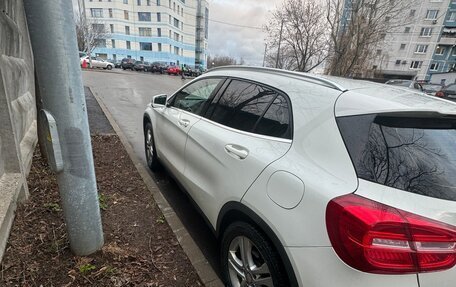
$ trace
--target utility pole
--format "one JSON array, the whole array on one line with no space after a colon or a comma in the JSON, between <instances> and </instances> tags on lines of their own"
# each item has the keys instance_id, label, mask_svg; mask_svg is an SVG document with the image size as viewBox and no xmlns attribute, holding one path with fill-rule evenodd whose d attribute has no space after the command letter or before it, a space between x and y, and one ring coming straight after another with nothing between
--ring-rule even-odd
<instances>
[{"instance_id":1,"label":"utility pole","mask_svg":"<svg viewBox=\"0 0 456 287\"><path fill-rule=\"evenodd\" d=\"M263 60L263 65L261 66L265 67L265 63L267 50L267 42L265 45L265 48Z\"/></svg>"},{"instance_id":2,"label":"utility pole","mask_svg":"<svg viewBox=\"0 0 456 287\"><path fill-rule=\"evenodd\" d=\"M25 8L35 62L36 82L42 102L42 108L39 112L43 141L39 144L45 146L49 164L56 173L70 246L74 254L81 256L88 255L100 249L103 245L103 235L97 189L91 143L83 85L78 53L72 0L23 0Z\"/></svg>"},{"instance_id":3,"label":"utility pole","mask_svg":"<svg viewBox=\"0 0 456 287\"><path fill-rule=\"evenodd\" d=\"M91 46L91 42L90 44L91 38L90 31L91 27L87 26L88 25L87 18L85 2L85 0L79 0L82 1L83 11L82 11L84 19L83 27L84 31L84 37L87 42L87 47L88 51L89 61L90 68L92 68ZM80 11L79 11L80 13L82 12Z\"/></svg>"},{"instance_id":4,"label":"utility pole","mask_svg":"<svg viewBox=\"0 0 456 287\"><path fill-rule=\"evenodd\" d=\"M284 23L284 19L282 19L281 24L280 34L279 39L277 55L275 68L278 68L280 54L280 50L282 38L283 29Z\"/></svg>"}]
</instances>

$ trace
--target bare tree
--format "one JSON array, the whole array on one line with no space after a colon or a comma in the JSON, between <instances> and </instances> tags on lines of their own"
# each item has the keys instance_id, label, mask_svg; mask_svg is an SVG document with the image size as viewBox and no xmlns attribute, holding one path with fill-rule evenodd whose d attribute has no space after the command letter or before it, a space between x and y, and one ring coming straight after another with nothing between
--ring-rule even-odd
<instances>
[{"instance_id":1,"label":"bare tree","mask_svg":"<svg viewBox=\"0 0 456 287\"><path fill-rule=\"evenodd\" d=\"M326 0L327 10L326 17L327 23L330 29L330 51L328 61L326 68L326 73L339 76L348 76L363 75L366 71L370 69L371 61L376 56L377 50L380 45L384 40L386 35L409 21L409 8L413 6L416 0L405 1L399 0Z\"/></svg>"},{"instance_id":2,"label":"bare tree","mask_svg":"<svg viewBox=\"0 0 456 287\"><path fill-rule=\"evenodd\" d=\"M208 56L207 63L209 69L212 68L220 66L236 65L237 63L236 59L226 56L216 56L214 57Z\"/></svg>"},{"instance_id":3,"label":"bare tree","mask_svg":"<svg viewBox=\"0 0 456 287\"><path fill-rule=\"evenodd\" d=\"M266 28L268 36L267 41L268 47L270 48L266 58L268 66L274 66L278 61L278 67L281 68L305 72L309 72L321 64L325 59L327 55L328 45L327 37L328 31L323 20L325 16L325 11L319 0L285 0L282 6L276 9L272 14L272 18ZM277 60L277 52L279 49L279 59Z\"/></svg>"},{"instance_id":4,"label":"bare tree","mask_svg":"<svg viewBox=\"0 0 456 287\"><path fill-rule=\"evenodd\" d=\"M79 17L76 17L76 27L78 46L79 50L84 52L88 52L90 46L91 52L97 47L106 45L106 39L110 37L110 34L105 25L105 24L100 22L95 19L86 19L83 15L79 15Z\"/></svg>"}]
</instances>

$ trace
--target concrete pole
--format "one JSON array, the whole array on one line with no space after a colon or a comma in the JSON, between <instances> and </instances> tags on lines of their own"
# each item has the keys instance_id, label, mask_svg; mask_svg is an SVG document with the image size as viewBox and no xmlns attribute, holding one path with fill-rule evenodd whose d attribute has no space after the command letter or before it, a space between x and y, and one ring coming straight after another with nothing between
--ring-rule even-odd
<instances>
[{"instance_id":1,"label":"concrete pole","mask_svg":"<svg viewBox=\"0 0 456 287\"><path fill-rule=\"evenodd\" d=\"M34 56L38 87L42 98L43 108L47 113L42 112L39 114L51 114L55 120L54 133L49 133L46 138L62 151L52 156L61 158L61 168L56 170L60 193L71 250L77 255L88 255L100 249L103 245L103 235L94 167L91 142L77 44L72 0L24 0L24 3Z\"/></svg>"}]
</instances>

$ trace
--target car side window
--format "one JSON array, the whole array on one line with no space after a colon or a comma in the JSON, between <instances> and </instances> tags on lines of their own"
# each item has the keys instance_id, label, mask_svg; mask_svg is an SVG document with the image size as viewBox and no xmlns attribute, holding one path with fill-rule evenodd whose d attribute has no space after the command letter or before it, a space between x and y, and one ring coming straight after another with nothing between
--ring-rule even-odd
<instances>
[{"instance_id":1,"label":"car side window","mask_svg":"<svg viewBox=\"0 0 456 287\"><path fill-rule=\"evenodd\" d=\"M260 134L270 136L283 138L287 139L291 139L290 112L289 106L288 102L284 96L278 95L255 127L254 132Z\"/></svg>"},{"instance_id":2,"label":"car side window","mask_svg":"<svg viewBox=\"0 0 456 287\"><path fill-rule=\"evenodd\" d=\"M180 91L176 93L171 102L171 106L180 109L199 115L201 115L204 108L210 97L222 80L218 79L211 78L209 79L204 79L191 84Z\"/></svg>"},{"instance_id":3,"label":"car side window","mask_svg":"<svg viewBox=\"0 0 456 287\"><path fill-rule=\"evenodd\" d=\"M266 88L254 83L237 80L232 80L219 100L214 110L210 119L223 125L243 131L252 132L256 124L268 108L277 95L277 93L270 89Z\"/></svg>"}]
</instances>

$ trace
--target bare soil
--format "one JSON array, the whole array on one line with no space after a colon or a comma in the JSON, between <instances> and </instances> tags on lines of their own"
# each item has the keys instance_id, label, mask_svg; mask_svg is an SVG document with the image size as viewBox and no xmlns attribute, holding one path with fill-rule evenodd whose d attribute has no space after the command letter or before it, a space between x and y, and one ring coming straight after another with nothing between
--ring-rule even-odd
<instances>
[{"instance_id":1,"label":"bare soil","mask_svg":"<svg viewBox=\"0 0 456 287\"><path fill-rule=\"evenodd\" d=\"M38 147L35 153L31 172L28 179L30 194L29 200L17 208L16 217L1 266L0 286L188 286L203 286L197 274L178 242L126 152L120 141L116 135L94 135L92 139L95 164L105 240L104 248L95 254L85 257L74 256L70 251L57 186L56 177L50 170L46 162L41 156Z\"/></svg>"}]
</instances>

